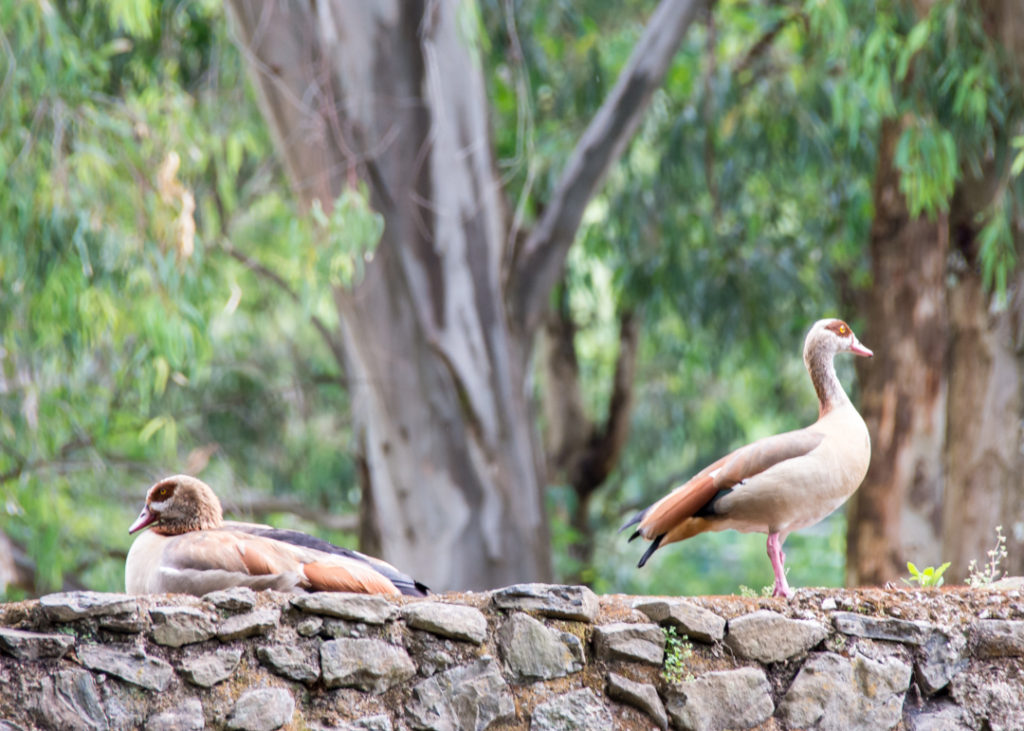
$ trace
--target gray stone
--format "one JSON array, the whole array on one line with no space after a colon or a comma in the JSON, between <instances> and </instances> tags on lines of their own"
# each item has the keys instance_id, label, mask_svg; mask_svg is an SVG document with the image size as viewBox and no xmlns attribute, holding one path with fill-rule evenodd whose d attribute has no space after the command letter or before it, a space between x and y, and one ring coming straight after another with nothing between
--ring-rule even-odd
<instances>
[{"instance_id":1,"label":"gray stone","mask_svg":"<svg viewBox=\"0 0 1024 731\"><path fill-rule=\"evenodd\" d=\"M45 676L40 679L40 688L38 693L31 694L26 700L29 706L49 728L72 729L106 729L110 727L103 707L102 698L95 680L91 673L81 669L58 670L53 676Z\"/></svg>"},{"instance_id":2,"label":"gray stone","mask_svg":"<svg viewBox=\"0 0 1024 731\"><path fill-rule=\"evenodd\" d=\"M640 624L617 623L595 626L593 636L594 647L597 657L604 660L617 660L631 662L642 662L660 666L664 660L665 635L660 626L656 624Z\"/></svg>"},{"instance_id":3,"label":"gray stone","mask_svg":"<svg viewBox=\"0 0 1024 731\"><path fill-rule=\"evenodd\" d=\"M313 648L294 645L270 645L257 648L257 655L261 662L273 672L286 678L311 685L320 678L320 662L318 652Z\"/></svg>"},{"instance_id":4,"label":"gray stone","mask_svg":"<svg viewBox=\"0 0 1024 731\"><path fill-rule=\"evenodd\" d=\"M737 617L729 621L725 643L736 655L763 663L781 662L806 651L818 644L828 636L828 630L818 621L790 619L778 613L766 610L760 610L753 613Z\"/></svg>"},{"instance_id":5,"label":"gray stone","mask_svg":"<svg viewBox=\"0 0 1024 731\"><path fill-rule=\"evenodd\" d=\"M0 627L0 650L16 658L23 660L36 660L42 658L61 658L76 644L74 635L58 633L39 633L4 627Z\"/></svg>"},{"instance_id":6,"label":"gray stone","mask_svg":"<svg viewBox=\"0 0 1024 731\"><path fill-rule=\"evenodd\" d=\"M210 614L195 607L158 606L150 608L149 612L152 625L151 636L156 643L167 646L176 647L207 640L213 637L217 631L216 620Z\"/></svg>"},{"instance_id":7,"label":"gray stone","mask_svg":"<svg viewBox=\"0 0 1024 731\"><path fill-rule=\"evenodd\" d=\"M937 629L919 651L920 656L915 665L915 676L922 691L927 695L931 695L946 687L952 678L966 667L968 662L963 656L966 642L961 634L951 636Z\"/></svg>"},{"instance_id":8,"label":"gray stone","mask_svg":"<svg viewBox=\"0 0 1024 731\"><path fill-rule=\"evenodd\" d=\"M360 622L356 622L339 619L329 618L325 620L321 620L321 628L319 632L321 636L333 639L345 637L352 638L364 638L369 636L370 632L370 625Z\"/></svg>"},{"instance_id":9,"label":"gray stone","mask_svg":"<svg viewBox=\"0 0 1024 731\"><path fill-rule=\"evenodd\" d=\"M201 687L208 688L231 677L241 660L242 652L241 648L222 648L213 652L207 653L184 659L179 666L179 671L188 682Z\"/></svg>"},{"instance_id":10,"label":"gray stone","mask_svg":"<svg viewBox=\"0 0 1024 731\"><path fill-rule=\"evenodd\" d=\"M397 617L398 609L382 596L348 593L320 592L296 596L291 601L292 605L307 613L322 615L369 624L380 625Z\"/></svg>"},{"instance_id":11,"label":"gray stone","mask_svg":"<svg viewBox=\"0 0 1024 731\"><path fill-rule=\"evenodd\" d=\"M219 609L229 612L244 612L252 610L256 603L256 594L251 588L239 586L211 592L203 596L203 600L211 603Z\"/></svg>"},{"instance_id":12,"label":"gray stone","mask_svg":"<svg viewBox=\"0 0 1024 731\"><path fill-rule=\"evenodd\" d=\"M695 731L724 731L728 729L746 729L756 726L772 716L774 706L770 693L770 686L763 669L754 667L744 667L735 670L721 671L707 673L694 680L673 684L667 692L666 705L667 711L673 722L680 728Z\"/></svg>"},{"instance_id":13,"label":"gray stone","mask_svg":"<svg viewBox=\"0 0 1024 731\"><path fill-rule=\"evenodd\" d=\"M443 731L455 731L459 729L485 729L496 723L513 721L515 716L515 704L509 687L502 676L496 662L492 659L480 659L468 665L457 667L431 677L419 683L413 688L412 699L406 711L409 724L414 729L437 729Z\"/></svg>"},{"instance_id":14,"label":"gray stone","mask_svg":"<svg viewBox=\"0 0 1024 731\"><path fill-rule=\"evenodd\" d=\"M309 617L302 620L296 624L296 632L303 637L311 637L319 633L324 623L322 619L318 617Z\"/></svg>"},{"instance_id":15,"label":"gray stone","mask_svg":"<svg viewBox=\"0 0 1024 731\"><path fill-rule=\"evenodd\" d=\"M416 667L404 649L376 639L355 639L342 638L324 642L320 648L321 669L325 685L329 688L344 687L354 687L374 693L382 693L394 685L404 682L415 675Z\"/></svg>"},{"instance_id":16,"label":"gray stone","mask_svg":"<svg viewBox=\"0 0 1024 731\"><path fill-rule=\"evenodd\" d=\"M709 643L721 641L725 634L726 620L710 611L681 600L656 600L637 603L634 607L648 616L653 622L674 627L691 640Z\"/></svg>"},{"instance_id":17,"label":"gray stone","mask_svg":"<svg viewBox=\"0 0 1024 731\"><path fill-rule=\"evenodd\" d=\"M90 591L81 591L77 592L65 592L46 595L39 599L39 604L48 620L55 622L65 622L90 617L127 614L137 611L138 603L135 597L125 594L106 593Z\"/></svg>"},{"instance_id":18,"label":"gray stone","mask_svg":"<svg viewBox=\"0 0 1024 731\"><path fill-rule=\"evenodd\" d=\"M605 731L614 727L611 713L601 700L588 687L556 697L537 706L532 713L530 727L531 731Z\"/></svg>"},{"instance_id":19,"label":"gray stone","mask_svg":"<svg viewBox=\"0 0 1024 731\"><path fill-rule=\"evenodd\" d=\"M99 627L106 630L123 634L134 634L142 632L146 627L146 621L141 612L136 611L132 613L115 615L103 616L98 619Z\"/></svg>"},{"instance_id":20,"label":"gray stone","mask_svg":"<svg viewBox=\"0 0 1024 731\"><path fill-rule=\"evenodd\" d=\"M280 610L274 606L228 617L222 621L217 632L217 637L223 641L230 641L258 635L264 635L278 625L280 621Z\"/></svg>"},{"instance_id":21,"label":"gray stone","mask_svg":"<svg viewBox=\"0 0 1024 731\"><path fill-rule=\"evenodd\" d=\"M1024 728L1024 684L1020 679L1020 668L1017 662L990 662L976 663L968 672L960 673L950 682L950 697L960 705L968 720L968 726L973 729L990 729L994 731L1018 731Z\"/></svg>"},{"instance_id":22,"label":"gray stone","mask_svg":"<svg viewBox=\"0 0 1024 731\"><path fill-rule=\"evenodd\" d=\"M872 639L893 641L916 646L924 645L938 629L935 625L926 622L885 618L870 617L850 612L837 612L832 615L832 620L836 629L844 634Z\"/></svg>"},{"instance_id":23,"label":"gray stone","mask_svg":"<svg viewBox=\"0 0 1024 731\"><path fill-rule=\"evenodd\" d=\"M162 691L169 685L174 673L170 665L162 659L149 656L139 649L124 651L97 644L85 644L78 647L77 654L80 661L87 669L98 670L113 675L125 681L149 690Z\"/></svg>"},{"instance_id":24,"label":"gray stone","mask_svg":"<svg viewBox=\"0 0 1024 731\"><path fill-rule=\"evenodd\" d=\"M907 731L970 731L974 726L970 724L966 713L961 707L947 699L940 699L918 708L912 703L907 704L904 720Z\"/></svg>"},{"instance_id":25,"label":"gray stone","mask_svg":"<svg viewBox=\"0 0 1024 731\"><path fill-rule=\"evenodd\" d=\"M514 585L495 591L492 595L492 603L497 609L534 612L551 617L578 621L593 622L599 610L598 598L588 587L572 585L560 585L536 583Z\"/></svg>"},{"instance_id":26,"label":"gray stone","mask_svg":"<svg viewBox=\"0 0 1024 731\"><path fill-rule=\"evenodd\" d=\"M1015 657L1024 655L1024 621L1018 620L1009 620L988 619L976 621L971 625L970 634L975 657L980 658Z\"/></svg>"},{"instance_id":27,"label":"gray stone","mask_svg":"<svg viewBox=\"0 0 1024 731\"><path fill-rule=\"evenodd\" d=\"M833 653L818 653L806 661L794 680L779 706L778 717L790 728L813 728L823 730L890 729L897 725L901 718L905 694L910 682L912 668L894 657L888 657L882 663L857 654L852 660Z\"/></svg>"},{"instance_id":28,"label":"gray stone","mask_svg":"<svg viewBox=\"0 0 1024 731\"><path fill-rule=\"evenodd\" d=\"M145 697L144 693L136 688L130 688L126 684L118 682L106 682L106 676L101 675L97 680L108 722L108 727L112 729L141 729L144 725L147 710L137 701L141 697Z\"/></svg>"},{"instance_id":29,"label":"gray stone","mask_svg":"<svg viewBox=\"0 0 1024 731\"><path fill-rule=\"evenodd\" d=\"M501 653L512 679L518 682L531 682L535 680L545 680L564 676L582 669L584 660L582 644L577 637L568 633L553 631L531 616L521 613L516 613L507 618L498 632Z\"/></svg>"},{"instance_id":30,"label":"gray stone","mask_svg":"<svg viewBox=\"0 0 1024 731\"><path fill-rule=\"evenodd\" d=\"M387 715L379 714L381 715L370 716L359 719L355 721L343 722L339 725L330 727L329 731L392 731L393 729L390 719Z\"/></svg>"},{"instance_id":31,"label":"gray stone","mask_svg":"<svg viewBox=\"0 0 1024 731\"><path fill-rule=\"evenodd\" d=\"M481 644L486 637L488 625L485 615L474 607L430 601L424 601L407 605L402 611L403 617L410 627L423 630L444 637Z\"/></svg>"},{"instance_id":32,"label":"gray stone","mask_svg":"<svg viewBox=\"0 0 1024 731\"><path fill-rule=\"evenodd\" d=\"M295 709L295 701L291 693L282 688L261 688L244 692L234 706L226 721L226 728L247 731L273 731L283 726L291 720Z\"/></svg>"},{"instance_id":33,"label":"gray stone","mask_svg":"<svg viewBox=\"0 0 1024 731\"><path fill-rule=\"evenodd\" d=\"M607 692L609 697L620 702L630 705L643 711L649 716L660 729L668 729L668 717L664 705L659 696L655 687L650 684L635 682L616 673L608 672Z\"/></svg>"},{"instance_id":34,"label":"gray stone","mask_svg":"<svg viewBox=\"0 0 1024 731\"><path fill-rule=\"evenodd\" d=\"M164 712L150 716L145 725L145 731L202 731L205 727L205 721L202 704L198 699L191 698Z\"/></svg>"}]
</instances>

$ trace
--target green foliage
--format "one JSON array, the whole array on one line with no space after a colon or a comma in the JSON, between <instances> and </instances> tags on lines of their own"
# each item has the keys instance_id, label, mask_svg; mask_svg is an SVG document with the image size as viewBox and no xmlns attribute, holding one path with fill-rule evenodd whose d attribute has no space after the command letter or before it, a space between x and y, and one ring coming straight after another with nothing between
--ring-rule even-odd
<instances>
[{"instance_id":1,"label":"green foliage","mask_svg":"<svg viewBox=\"0 0 1024 731\"><path fill-rule=\"evenodd\" d=\"M929 566L920 571L913 562L907 562L907 568L910 573L910 579L902 578L903 582L907 584L916 584L921 587L936 587L941 586L945 583L942 575L951 564L947 561L937 568Z\"/></svg>"},{"instance_id":2,"label":"green foliage","mask_svg":"<svg viewBox=\"0 0 1024 731\"><path fill-rule=\"evenodd\" d=\"M230 503L242 486L289 493L330 512L354 512L358 497L342 368L309 321L336 326L331 287L354 287L379 238L381 222L359 189L304 215L295 210L218 2L102 2L0 4L0 492L4 529L39 566L39 589L57 588L70 575L92 589L119 589L127 537L124 532L152 479L193 463ZM993 165L1001 171L998 189L977 224L977 265L987 285L1003 297L1019 264L1013 237L1022 199L1024 97L1018 72L985 31L981 8L958 0L938 0L919 18L906 3L812 0L799 4L724 1L714 4L714 27L694 25L636 137L588 209L566 273L588 408L603 413L615 364L618 314L628 308L643 317L631 441L607 488L589 502L597 558L589 568L574 565L567 548L581 537L569 522L575 495L558 485L548 494L559 573L583 573L596 590L665 594L727 593L772 582L762 535L710 534L661 550L643 571L634 568L641 549L614 532L631 510L641 508L726 451L755 438L801 425L814 417L816 402L797 354L810 322L837 311L841 293L869 285L865 248L873 216L872 185L883 121L901 124L894 158L910 210L934 217L950 210L953 193ZM651 9L651 3L486 2L460 10L460 34L479 45L493 107L495 155L516 225L528 228L545 202L571 150L628 58ZM839 513L787 541L788 562L799 585L843 584L846 519ZM850 384L851 365L840 361L840 377Z\"/></svg>"},{"instance_id":3,"label":"green foliage","mask_svg":"<svg viewBox=\"0 0 1024 731\"><path fill-rule=\"evenodd\" d=\"M365 266L372 258L383 231L383 218L369 207L368 196L364 185L357 190L346 189L332 204L330 213L325 213L319 201L315 201L311 212L313 220L322 230L323 235L318 237L318 269L328 285L350 288L362 280Z\"/></svg>"},{"instance_id":4,"label":"green foliage","mask_svg":"<svg viewBox=\"0 0 1024 731\"><path fill-rule=\"evenodd\" d=\"M1006 539L1002 532L1002 526L996 526L996 545L987 552L988 560L984 567L979 567L975 559L971 560L968 567L968 576L966 582L971 588L984 588L1001 579L1006 573L1000 569L1001 563L1007 559Z\"/></svg>"},{"instance_id":5,"label":"green foliage","mask_svg":"<svg viewBox=\"0 0 1024 731\"><path fill-rule=\"evenodd\" d=\"M687 667L689 661L693 655L693 646L686 635L678 636L675 627L662 627L665 638L665 648L664 663L661 676L667 683L672 684L691 681L695 679L694 674Z\"/></svg>"},{"instance_id":6,"label":"green foliage","mask_svg":"<svg viewBox=\"0 0 1024 731\"><path fill-rule=\"evenodd\" d=\"M0 501L3 531L24 548L37 567L36 591L58 589L68 577L92 589L123 588L123 557L130 540L125 531L154 478L187 468L201 471L229 503L239 495L237 485L294 491L313 503L351 511L358 498L353 465L347 454L347 396L339 386L338 365L308 325L310 313L330 317L329 273L319 278L312 229L293 209L256 104L247 91L242 61L230 41L219 2L172 4L138 0L114 3L9 3L0 7L0 50L6 51L0 94L0 444ZM297 294L303 306L231 255L237 239ZM358 204L353 195L341 214L331 213L335 228ZM365 215L352 225L364 233L368 226Z\"/></svg>"}]
</instances>

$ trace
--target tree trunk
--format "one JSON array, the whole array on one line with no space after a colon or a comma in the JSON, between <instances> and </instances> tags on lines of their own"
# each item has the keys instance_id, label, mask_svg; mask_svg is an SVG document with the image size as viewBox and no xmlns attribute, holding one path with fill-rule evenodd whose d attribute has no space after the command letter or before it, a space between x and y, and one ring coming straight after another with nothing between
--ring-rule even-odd
<instances>
[{"instance_id":1,"label":"tree trunk","mask_svg":"<svg viewBox=\"0 0 1024 731\"><path fill-rule=\"evenodd\" d=\"M995 526L1003 525L1010 560L1002 568L1016 574L1024 573L1024 496L1020 475L1024 474L1024 274L1019 267L1008 283L1009 301L1001 306L983 287L978 247L979 217L1006 183L1007 169L990 158L978 176L965 169L948 214L933 221L910 218L898 189L898 173L892 163L900 122L883 123L875 189L876 217L871 242L873 289L864 312L867 322L863 340L877 353L870 363L858 363L864 415L872 435L872 466L851 507L848 535L848 584L882 583L906 574L906 561L929 566L949 561L948 580L962 583L972 559L983 565L996 542ZM1024 70L1024 23L1013 0L988 0L982 4L988 34L1006 49L1018 69Z\"/></svg>"},{"instance_id":2,"label":"tree trunk","mask_svg":"<svg viewBox=\"0 0 1024 731\"><path fill-rule=\"evenodd\" d=\"M904 574L907 559L926 563L938 560L941 552L941 510L944 482L942 455L945 433L947 388L946 361L948 331L945 276L948 242L942 222L911 217L898 186L898 172L891 160L903 126L897 121L886 121L882 126L875 186L875 220L871 231L870 250L874 291L863 300L864 327L861 340L875 351L874 359L856 362L862 395L860 409L872 436L872 461L863 485L854 495L849 510L847 584L880 584Z\"/></svg>"},{"instance_id":3,"label":"tree trunk","mask_svg":"<svg viewBox=\"0 0 1024 731\"><path fill-rule=\"evenodd\" d=\"M547 524L542 504L543 467L529 406L527 370L532 343L587 201L629 140L700 2L663 0L611 94L583 136L542 219L522 247L513 247L489 136L487 99L475 49L458 1L254 3L235 0L228 7L298 199L309 205L317 198L326 209L356 175L369 183L371 204L385 219L383 236L361 284L334 292L364 480L363 544L436 589L480 589L526 580L549 580L552 574Z\"/></svg>"}]
</instances>

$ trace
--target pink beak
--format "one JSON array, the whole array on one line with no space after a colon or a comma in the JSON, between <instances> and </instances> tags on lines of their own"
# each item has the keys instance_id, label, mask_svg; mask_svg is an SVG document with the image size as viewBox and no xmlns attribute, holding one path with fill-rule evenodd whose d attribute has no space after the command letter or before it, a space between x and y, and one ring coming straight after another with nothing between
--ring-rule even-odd
<instances>
[{"instance_id":1,"label":"pink beak","mask_svg":"<svg viewBox=\"0 0 1024 731\"><path fill-rule=\"evenodd\" d=\"M849 348L851 352L857 355L865 357L873 357L873 352L864 346L855 337Z\"/></svg>"},{"instance_id":2,"label":"pink beak","mask_svg":"<svg viewBox=\"0 0 1024 731\"><path fill-rule=\"evenodd\" d=\"M131 526L128 532L130 534L142 529L151 524L157 520L157 516L150 511L147 504L142 510L136 521Z\"/></svg>"}]
</instances>

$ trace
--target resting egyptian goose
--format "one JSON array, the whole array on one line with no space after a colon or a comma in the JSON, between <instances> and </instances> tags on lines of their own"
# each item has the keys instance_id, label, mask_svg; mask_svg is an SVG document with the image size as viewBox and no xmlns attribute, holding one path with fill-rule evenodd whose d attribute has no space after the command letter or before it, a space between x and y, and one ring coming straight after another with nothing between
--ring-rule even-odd
<instances>
[{"instance_id":1,"label":"resting egyptian goose","mask_svg":"<svg viewBox=\"0 0 1024 731\"><path fill-rule=\"evenodd\" d=\"M849 352L870 358L874 353L862 345L846 323L835 318L816 321L806 336L803 357L819 400L819 420L806 428L765 438L740 448L704 468L692 478L632 518L622 529L639 524L630 541L639 536L652 542L638 564L641 568L659 547L709 531L767 532L767 550L775 575L774 596L793 596L785 574L782 545L788 533L817 523L844 503L864 480L870 459L870 438L865 423L849 399L836 376L833 359L837 352Z\"/></svg>"},{"instance_id":2,"label":"resting egyptian goose","mask_svg":"<svg viewBox=\"0 0 1024 731\"><path fill-rule=\"evenodd\" d=\"M126 559L126 589L128 593L184 593L202 595L215 590L238 586L293 592L337 591L375 594L425 596L428 589L385 562L296 531L275 529L266 525L223 521L221 503L208 485L194 477L179 475L160 480L148 490L145 505L128 533L151 527L135 539Z\"/></svg>"}]
</instances>

